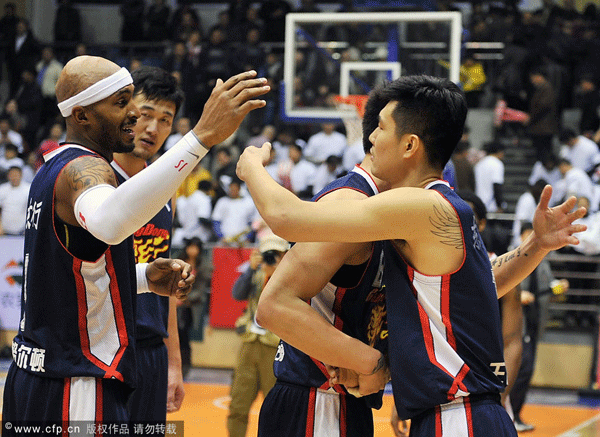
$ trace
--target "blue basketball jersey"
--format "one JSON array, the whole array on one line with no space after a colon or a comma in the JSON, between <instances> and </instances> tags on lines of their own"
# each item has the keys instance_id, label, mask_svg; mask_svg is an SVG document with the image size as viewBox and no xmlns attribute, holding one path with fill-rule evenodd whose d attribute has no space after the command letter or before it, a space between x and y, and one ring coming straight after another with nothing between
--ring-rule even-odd
<instances>
[{"instance_id":1,"label":"blue basketball jersey","mask_svg":"<svg viewBox=\"0 0 600 437\"><path fill-rule=\"evenodd\" d=\"M149 222L134 233L133 238L136 263L148 263L159 257L169 258L173 215L170 200ZM136 339L140 341L149 340L155 337L166 338L168 329L169 298L165 296L160 296L154 293L142 293L137 296L136 323ZM111 164L115 170L119 184L130 178L127 174L114 160Z\"/></svg>"},{"instance_id":2,"label":"blue basketball jersey","mask_svg":"<svg viewBox=\"0 0 600 437\"><path fill-rule=\"evenodd\" d=\"M346 265L342 267L320 293L313 297L310 302L312 307L337 328L350 335L385 351L387 344L387 326L385 316L385 301L382 290L383 268L383 245L379 242L374 244L371 258L362 265L354 266ZM329 389L328 374L323 364L281 340L274 364L275 375L279 381L323 389ZM370 196L378 193L378 189L369 174L358 166L345 176L332 182L312 199L316 201L326 194L338 189L347 188L356 190ZM377 398L372 407L379 408L381 404L381 395ZM338 385L332 388L337 392L345 393L343 387Z\"/></svg>"},{"instance_id":3,"label":"blue basketball jersey","mask_svg":"<svg viewBox=\"0 0 600 437\"><path fill-rule=\"evenodd\" d=\"M40 376L59 378L81 376L117 379L133 386L135 373L134 330L135 299L136 287L132 237L117 245L110 246L94 237L83 228L67 225L58 218L54 208L54 194L56 180L67 164L83 156L101 156L81 145L65 144L43 155L46 162L40 169L32 182L29 195L24 250L24 275L21 303L21 319L18 333L13 342L12 351L15 364L22 369ZM72 255L75 250L80 256Z\"/></svg>"},{"instance_id":4,"label":"blue basketball jersey","mask_svg":"<svg viewBox=\"0 0 600 437\"><path fill-rule=\"evenodd\" d=\"M496 394L503 390L505 383L505 366L496 288L490 262L471 209L444 181L437 181L426 187L437 191L454 207L459 219L463 237L464 259L460 269L450 274L439 276L427 276L411 268L395 248L392 242L386 242L384 279L388 312L390 365L395 403L401 418L409 418L425 411L467 395Z\"/></svg>"}]
</instances>

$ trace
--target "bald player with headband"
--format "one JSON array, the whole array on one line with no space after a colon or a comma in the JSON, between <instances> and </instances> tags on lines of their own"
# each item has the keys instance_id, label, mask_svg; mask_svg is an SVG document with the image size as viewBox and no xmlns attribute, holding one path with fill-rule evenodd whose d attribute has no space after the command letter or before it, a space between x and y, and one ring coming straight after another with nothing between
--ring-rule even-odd
<instances>
[{"instance_id":1,"label":"bald player with headband","mask_svg":"<svg viewBox=\"0 0 600 437\"><path fill-rule=\"evenodd\" d=\"M265 80L252 71L241 73L225 81L218 80L196 126L154 164L117 187L117 179L110 163L115 152L130 152L134 146L134 127L140 114L132 99L134 89L130 72L100 57L81 56L67 62L55 87L59 108L67 124L66 142L44 154L45 162L33 181L29 196L25 236L24 267L20 327L12 345L13 359L5 384L2 416L4 436L17 435L14 424L68 426L76 421L92 424L126 424L128 420L126 403L133 386L136 365L134 347L135 293L154 292L161 295L183 297L189 290L194 279L189 265L179 260L158 259L149 264L135 264L132 234L151 219L167 202L184 179L211 147L229 137L237 128L247 113L266 104L257 98L269 91Z\"/></svg>"}]
</instances>

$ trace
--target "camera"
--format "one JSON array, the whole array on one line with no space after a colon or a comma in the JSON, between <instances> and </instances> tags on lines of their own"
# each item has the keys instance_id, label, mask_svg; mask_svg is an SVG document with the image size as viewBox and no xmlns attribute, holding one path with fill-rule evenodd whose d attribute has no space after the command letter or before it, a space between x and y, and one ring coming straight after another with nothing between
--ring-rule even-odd
<instances>
[{"instance_id":1,"label":"camera","mask_svg":"<svg viewBox=\"0 0 600 437\"><path fill-rule=\"evenodd\" d=\"M275 265L277 262L277 257L279 256L279 252L275 250L269 250L262 253L262 258L266 265Z\"/></svg>"}]
</instances>

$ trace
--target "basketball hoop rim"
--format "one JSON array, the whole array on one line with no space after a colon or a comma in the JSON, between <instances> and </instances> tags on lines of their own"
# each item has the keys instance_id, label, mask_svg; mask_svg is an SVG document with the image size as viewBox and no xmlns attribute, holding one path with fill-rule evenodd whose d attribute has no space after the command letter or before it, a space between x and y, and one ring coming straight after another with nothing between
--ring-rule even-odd
<instances>
[{"instance_id":1,"label":"basketball hoop rim","mask_svg":"<svg viewBox=\"0 0 600 437\"><path fill-rule=\"evenodd\" d=\"M334 98L337 103L351 105L355 107L357 112L361 118L363 118L366 105L368 99L368 95L355 94L351 95L344 96L340 95L335 95Z\"/></svg>"}]
</instances>

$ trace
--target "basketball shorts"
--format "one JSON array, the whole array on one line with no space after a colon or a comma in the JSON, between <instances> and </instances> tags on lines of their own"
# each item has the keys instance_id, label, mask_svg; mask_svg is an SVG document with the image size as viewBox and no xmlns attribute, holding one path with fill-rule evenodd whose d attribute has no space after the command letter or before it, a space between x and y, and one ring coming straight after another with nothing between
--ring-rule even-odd
<instances>
[{"instance_id":1,"label":"basketball shorts","mask_svg":"<svg viewBox=\"0 0 600 437\"><path fill-rule=\"evenodd\" d=\"M259 418L258 437L372 437L374 433L372 412L365 399L320 389L295 385L278 381L266 397L262 405Z\"/></svg>"},{"instance_id":2,"label":"basketball shorts","mask_svg":"<svg viewBox=\"0 0 600 437\"><path fill-rule=\"evenodd\" d=\"M410 437L518 437L513 423L505 409L500 404L499 395L480 395L460 398L447 404L435 407L411 419Z\"/></svg>"},{"instance_id":3,"label":"basketball shorts","mask_svg":"<svg viewBox=\"0 0 600 437\"><path fill-rule=\"evenodd\" d=\"M127 401L131 393L131 388L119 380L88 377L50 378L34 375L16 366L13 361L8 371L4 390L2 418L2 437L18 436L81 435L89 435L90 427L106 426L119 427L128 425Z\"/></svg>"},{"instance_id":4,"label":"basketball shorts","mask_svg":"<svg viewBox=\"0 0 600 437\"><path fill-rule=\"evenodd\" d=\"M137 376L136 387L128 403L128 407L132 424L141 423L162 424L166 422L166 412L168 377L168 355L166 346L161 337L159 344L153 346L139 347L136 349L137 371Z\"/></svg>"}]
</instances>

